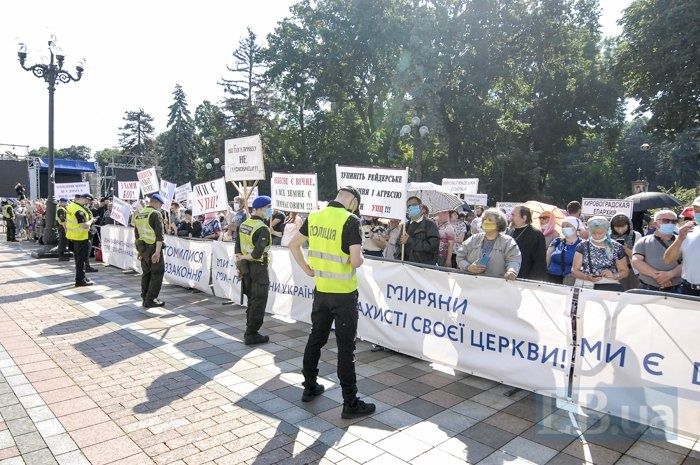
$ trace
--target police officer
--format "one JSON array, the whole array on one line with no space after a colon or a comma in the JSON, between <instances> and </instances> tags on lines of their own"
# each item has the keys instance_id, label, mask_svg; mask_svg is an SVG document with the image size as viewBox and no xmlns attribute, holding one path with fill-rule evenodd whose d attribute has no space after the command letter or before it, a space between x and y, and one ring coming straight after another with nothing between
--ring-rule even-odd
<instances>
[{"instance_id":1,"label":"police officer","mask_svg":"<svg viewBox=\"0 0 700 465\"><path fill-rule=\"evenodd\" d=\"M133 221L135 229L135 241L142 268L141 293L144 308L163 307L165 303L157 298L161 289L165 268L162 248L164 231L161 207L164 201L159 194L152 194L149 203L140 212L135 215Z\"/></svg>"},{"instance_id":2,"label":"police officer","mask_svg":"<svg viewBox=\"0 0 700 465\"><path fill-rule=\"evenodd\" d=\"M252 216L244 221L238 228L238 238L235 244L235 250L237 263L242 280L242 289L248 299L247 322L244 338L245 345L251 345L269 342L269 336L262 335L258 332L263 322L268 295L269 285L268 266L268 253L271 243L271 233L265 221L269 221L272 215L271 198L267 196L259 196L252 203Z\"/></svg>"},{"instance_id":3,"label":"police officer","mask_svg":"<svg viewBox=\"0 0 700 465\"><path fill-rule=\"evenodd\" d=\"M68 200L65 198L60 198L56 211L56 221L59 237L58 247L59 261L66 261L71 260L66 253L68 244L66 234L66 228L67 214L66 207Z\"/></svg>"},{"instance_id":4,"label":"police officer","mask_svg":"<svg viewBox=\"0 0 700 465\"><path fill-rule=\"evenodd\" d=\"M93 222L92 216L85 206L94 200L90 194L80 194L66 207L66 236L73 244L76 271L75 282L75 287L90 286L94 283L85 276L85 265L90 251L89 230Z\"/></svg>"},{"instance_id":5,"label":"police officer","mask_svg":"<svg viewBox=\"0 0 700 465\"><path fill-rule=\"evenodd\" d=\"M361 200L359 192L351 187L343 187L338 192L335 200L330 202L325 209L311 213L289 245L290 251L298 264L307 275L314 277L315 283L314 297L311 316L312 328L305 350L303 360L304 389L301 400L307 402L324 392L324 386L317 382L318 370L321 349L327 342L331 326L335 321L335 331L338 350L338 374L344 402L341 417L345 419L355 418L374 413L376 405L357 399L357 391L354 355L358 318L357 306L358 298L356 269L363 264L361 228L359 218L352 213L358 210ZM301 252L301 245L309 238L308 263Z\"/></svg>"},{"instance_id":6,"label":"police officer","mask_svg":"<svg viewBox=\"0 0 700 465\"><path fill-rule=\"evenodd\" d=\"M17 242L15 235L16 231L15 220L15 213L13 209L13 205L11 200L7 200L3 202L2 211L2 215L5 222L6 228L6 236L7 242Z\"/></svg>"}]
</instances>

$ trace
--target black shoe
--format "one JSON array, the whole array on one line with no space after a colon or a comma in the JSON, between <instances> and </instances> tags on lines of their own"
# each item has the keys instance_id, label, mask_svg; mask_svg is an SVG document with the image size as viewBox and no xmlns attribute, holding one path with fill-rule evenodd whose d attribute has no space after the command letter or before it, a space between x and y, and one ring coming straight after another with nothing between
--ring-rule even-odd
<instances>
[{"instance_id":1,"label":"black shoe","mask_svg":"<svg viewBox=\"0 0 700 465\"><path fill-rule=\"evenodd\" d=\"M143 303L143 307L146 308L162 307L166 304L162 301L157 299L152 300L154 301L144 301Z\"/></svg>"},{"instance_id":2,"label":"black shoe","mask_svg":"<svg viewBox=\"0 0 700 465\"><path fill-rule=\"evenodd\" d=\"M85 269L85 272L96 272L100 271L98 269L93 267L90 267Z\"/></svg>"},{"instance_id":3,"label":"black shoe","mask_svg":"<svg viewBox=\"0 0 700 465\"><path fill-rule=\"evenodd\" d=\"M61 256L57 259L60 261L70 261L70 258L69 257Z\"/></svg>"},{"instance_id":4,"label":"black shoe","mask_svg":"<svg viewBox=\"0 0 700 465\"><path fill-rule=\"evenodd\" d=\"M376 405L371 403L366 403L360 399L356 399L352 404L344 404L343 409L341 414L341 418L346 419L352 419L357 418L368 415L374 413L376 409Z\"/></svg>"},{"instance_id":5,"label":"black shoe","mask_svg":"<svg viewBox=\"0 0 700 465\"><path fill-rule=\"evenodd\" d=\"M266 343L269 341L269 336L264 336L258 333L254 333L256 334L249 335L245 335L244 338L244 343L247 345L252 345Z\"/></svg>"},{"instance_id":6,"label":"black shoe","mask_svg":"<svg viewBox=\"0 0 700 465\"><path fill-rule=\"evenodd\" d=\"M87 279L85 280L80 282L76 282L75 287L82 287L91 286L95 283Z\"/></svg>"},{"instance_id":7,"label":"black shoe","mask_svg":"<svg viewBox=\"0 0 700 465\"><path fill-rule=\"evenodd\" d=\"M305 388L301 398L303 402L309 402L316 397L320 395L325 391L325 387L322 385L317 383L314 388Z\"/></svg>"}]
</instances>

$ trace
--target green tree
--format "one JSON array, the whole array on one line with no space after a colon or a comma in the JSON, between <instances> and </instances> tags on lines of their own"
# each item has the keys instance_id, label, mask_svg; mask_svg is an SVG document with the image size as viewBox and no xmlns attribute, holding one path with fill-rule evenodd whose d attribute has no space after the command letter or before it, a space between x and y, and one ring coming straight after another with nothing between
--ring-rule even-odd
<instances>
[{"instance_id":1,"label":"green tree","mask_svg":"<svg viewBox=\"0 0 700 465\"><path fill-rule=\"evenodd\" d=\"M179 184L183 184L195 178L196 174L197 138L194 124L189 111L185 94L181 86L177 84L173 93L174 102L171 106L167 125L168 129L164 137L161 160L163 170L162 175L165 180Z\"/></svg>"},{"instance_id":2,"label":"green tree","mask_svg":"<svg viewBox=\"0 0 700 465\"><path fill-rule=\"evenodd\" d=\"M154 151L154 129L152 123L154 119L141 108L137 111L126 111L124 117L125 125L119 128L121 129L119 144L123 153L123 158L122 163L137 166L139 161L143 162L157 164L157 160Z\"/></svg>"},{"instance_id":3,"label":"green tree","mask_svg":"<svg viewBox=\"0 0 700 465\"><path fill-rule=\"evenodd\" d=\"M697 0L635 0L624 12L621 22L623 29L617 61L617 69L628 95L639 101L638 114L650 112L649 129L663 138L673 136L687 129L700 128L700 31L700 7Z\"/></svg>"},{"instance_id":4,"label":"green tree","mask_svg":"<svg viewBox=\"0 0 700 465\"><path fill-rule=\"evenodd\" d=\"M225 140L232 136L232 131L226 121L226 116L220 107L208 101L204 101L195 109L194 123L198 144L197 175L196 179L201 182L212 179L213 175L211 170L206 170L205 165L208 163L215 164L214 159L218 157L222 165L225 159L224 148Z\"/></svg>"},{"instance_id":5,"label":"green tree","mask_svg":"<svg viewBox=\"0 0 700 465\"><path fill-rule=\"evenodd\" d=\"M122 163L123 155L121 149L115 148L104 148L106 149L99 150L95 152L94 157L99 166L103 168L112 163Z\"/></svg>"},{"instance_id":6,"label":"green tree","mask_svg":"<svg viewBox=\"0 0 700 465\"><path fill-rule=\"evenodd\" d=\"M81 160L88 161L91 155L91 149L86 146L78 146L72 145L71 147L58 149L54 151L54 157L58 159ZM38 149L34 149L29 152L29 157L35 157L46 158L48 155L48 147L41 147Z\"/></svg>"}]
</instances>

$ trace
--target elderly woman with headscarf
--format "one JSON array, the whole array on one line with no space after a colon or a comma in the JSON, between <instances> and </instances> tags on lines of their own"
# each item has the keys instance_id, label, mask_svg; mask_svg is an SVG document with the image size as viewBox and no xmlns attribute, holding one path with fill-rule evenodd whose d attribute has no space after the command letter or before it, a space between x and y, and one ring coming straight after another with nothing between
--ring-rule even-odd
<instances>
[{"instance_id":1,"label":"elderly woman with headscarf","mask_svg":"<svg viewBox=\"0 0 700 465\"><path fill-rule=\"evenodd\" d=\"M218 240L221 234L221 225L216 212L212 212L204 215L204 221L202 225L202 238L206 240Z\"/></svg>"},{"instance_id":2,"label":"elderly woman with headscarf","mask_svg":"<svg viewBox=\"0 0 700 465\"><path fill-rule=\"evenodd\" d=\"M509 280L515 280L521 267L521 253L514 239L506 234L507 222L505 215L496 208L487 209L482 215L480 228L485 232L473 234L462 244L457 253L457 262L458 268L471 274L495 277L504 277Z\"/></svg>"},{"instance_id":3,"label":"elderly woman with headscarf","mask_svg":"<svg viewBox=\"0 0 700 465\"><path fill-rule=\"evenodd\" d=\"M641 238L641 234L633 229L632 222L625 214L617 214L610 219L611 228L610 235L611 239L621 244L627 256L627 264L629 271L628 276L620 281L620 283L625 291L630 289L634 289L638 287L639 281L631 266L631 261L633 253L634 244Z\"/></svg>"},{"instance_id":4,"label":"elderly woman with headscarf","mask_svg":"<svg viewBox=\"0 0 700 465\"><path fill-rule=\"evenodd\" d=\"M623 246L609 237L610 223L607 218L600 216L595 216L588 221L589 239L583 241L577 245L572 266L572 273L576 279L576 285L583 287L592 287L596 289L623 292L623 288L619 281L627 277L629 271Z\"/></svg>"},{"instance_id":5,"label":"elderly woman with headscarf","mask_svg":"<svg viewBox=\"0 0 700 465\"><path fill-rule=\"evenodd\" d=\"M575 281L575 277L571 274L574 257L578 244L582 241L578 234L580 227L580 220L572 216L566 216L562 222L562 237L554 239L548 248L547 253L547 273L549 282L573 286Z\"/></svg>"},{"instance_id":6,"label":"elderly woman with headscarf","mask_svg":"<svg viewBox=\"0 0 700 465\"><path fill-rule=\"evenodd\" d=\"M546 247L549 247L554 240L558 238L558 234L556 228L556 220L551 212L545 211L540 214L539 219L540 227L540 231L544 234Z\"/></svg>"}]
</instances>

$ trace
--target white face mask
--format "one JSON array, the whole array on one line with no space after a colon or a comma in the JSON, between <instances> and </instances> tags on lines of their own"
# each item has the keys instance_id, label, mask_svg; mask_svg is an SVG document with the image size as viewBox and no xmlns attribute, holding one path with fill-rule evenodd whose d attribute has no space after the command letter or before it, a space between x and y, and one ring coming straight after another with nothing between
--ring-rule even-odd
<instances>
[{"instance_id":1,"label":"white face mask","mask_svg":"<svg viewBox=\"0 0 700 465\"><path fill-rule=\"evenodd\" d=\"M239 210L241 208L241 204L239 203L234 203L233 206L234 210Z\"/></svg>"}]
</instances>

